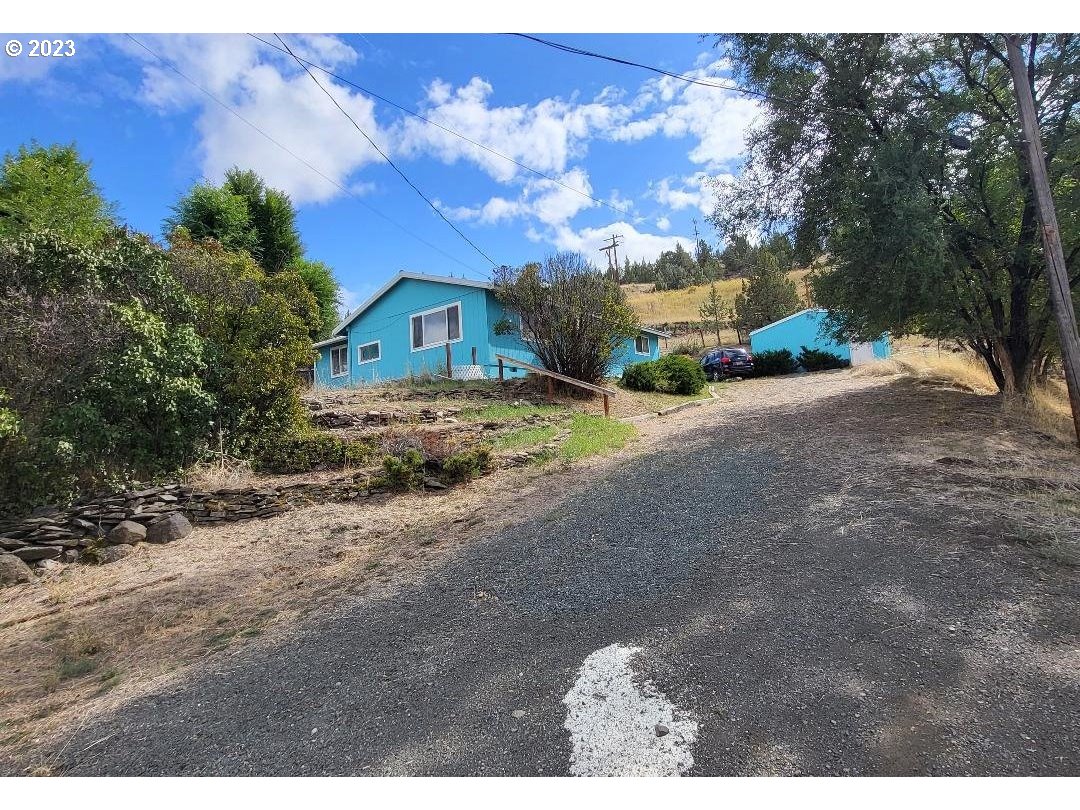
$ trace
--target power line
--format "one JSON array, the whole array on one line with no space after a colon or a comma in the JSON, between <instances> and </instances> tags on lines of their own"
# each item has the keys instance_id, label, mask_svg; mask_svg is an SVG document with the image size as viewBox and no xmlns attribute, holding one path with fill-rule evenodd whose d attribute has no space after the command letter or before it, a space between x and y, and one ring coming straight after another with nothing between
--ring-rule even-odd
<instances>
[{"instance_id":1,"label":"power line","mask_svg":"<svg viewBox=\"0 0 1080 810\"><path fill-rule=\"evenodd\" d=\"M421 237L369 204L353 191L329 177L317 168L288 148L183 72L168 60L158 54L131 34L124 34L162 64L178 75L232 115L257 132L270 142L347 195L353 198L365 208L414 239L470 271L477 273L483 273Z\"/></svg>"},{"instance_id":2,"label":"power line","mask_svg":"<svg viewBox=\"0 0 1080 810\"><path fill-rule=\"evenodd\" d=\"M806 103L780 97L761 91L731 83L710 80L672 72L661 68L560 43L523 33L512 33L508 35L523 38L565 52L638 68L692 84L739 93L745 95L758 97L773 102L798 107L807 107ZM855 114L851 111L831 109L832 112Z\"/></svg>"},{"instance_id":3,"label":"power line","mask_svg":"<svg viewBox=\"0 0 1080 810\"><path fill-rule=\"evenodd\" d=\"M435 213L494 268L498 268L498 264L492 259L448 218L442 212L408 177L374 141L364 131L336 99L319 81L303 61L297 58L283 38L279 34L274 35L319 88L334 104L337 108L353 125L371 146L394 170L428 205Z\"/></svg>"},{"instance_id":4,"label":"power line","mask_svg":"<svg viewBox=\"0 0 1080 810\"><path fill-rule=\"evenodd\" d=\"M630 212L601 199L595 197L548 174L527 165L510 156L438 122L373 91L318 64L292 53L293 58L307 66L312 67L333 78L428 124L440 129L541 178L545 179L624 216L629 216ZM250 37L282 53L291 53L277 45L250 32Z\"/></svg>"}]
</instances>

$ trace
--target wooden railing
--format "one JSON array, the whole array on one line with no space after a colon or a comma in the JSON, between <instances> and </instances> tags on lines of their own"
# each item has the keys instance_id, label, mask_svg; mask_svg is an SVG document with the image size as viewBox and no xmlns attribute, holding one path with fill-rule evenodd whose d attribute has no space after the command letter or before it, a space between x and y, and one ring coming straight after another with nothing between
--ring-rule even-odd
<instances>
[{"instance_id":1,"label":"wooden railing","mask_svg":"<svg viewBox=\"0 0 1080 810\"><path fill-rule=\"evenodd\" d=\"M524 368L529 371L547 377L547 388L549 400L554 401L554 393L553 380L558 380L564 383L603 395L604 415L609 417L609 398L618 395L616 390L585 382L512 357L501 355L496 353L495 356L498 362L498 378L501 382L505 379L504 364Z\"/></svg>"}]
</instances>

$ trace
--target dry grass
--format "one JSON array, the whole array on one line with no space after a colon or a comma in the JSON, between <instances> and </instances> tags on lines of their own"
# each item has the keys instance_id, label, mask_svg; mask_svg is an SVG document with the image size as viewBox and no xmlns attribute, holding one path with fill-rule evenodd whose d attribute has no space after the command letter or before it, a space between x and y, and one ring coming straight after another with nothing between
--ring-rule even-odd
<instances>
[{"instance_id":1,"label":"dry grass","mask_svg":"<svg viewBox=\"0 0 1080 810\"><path fill-rule=\"evenodd\" d=\"M1041 431L1055 436L1067 442L1072 441L1074 428L1068 394L1064 380L1049 380L1045 386L1041 386L1034 391L1031 399L1024 409L1026 420Z\"/></svg>"},{"instance_id":2,"label":"dry grass","mask_svg":"<svg viewBox=\"0 0 1080 810\"><path fill-rule=\"evenodd\" d=\"M196 464L185 473L183 483L196 489L205 490L211 490L252 486L256 483L257 478L249 463L244 460L225 457L218 460Z\"/></svg>"},{"instance_id":3,"label":"dry grass","mask_svg":"<svg viewBox=\"0 0 1080 810\"><path fill-rule=\"evenodd\" d=\"M628 301L644 324L660 324L700 320L699 308L709 294L710 285L699 285L679 290L653 292L652 285L636 284L624 285ZM741 279L729 279L716 282L721 297L727 306L731 305L744 284ZM801 299L807 301L805 278L810 271L805 268L787 274L795 283Z\"/></svg>"},{"instance_id":4,"label":"dry grass","mask_svg":"<svg viewBox=\"0 0 1080 810\"><path fill-rule=\"evenodd\" d=\"M45 774L56 764L40 760L35 752L62 742L76 729L136 696L168 685L188 672L251 643L272 643L295 631L306 615L334 608L347 599L381 595L401 584L415 580L439 559L480 533L492 533L558 501L562 494L591 475L599 458L573 465L505 470L442 493L422 492L300 509L271 519L213 527L199 527L183 541L163 546L138 547L133 555L105 567L67 566L58 577L0 590L0 616L28 617L59 605L60 612L0 629L0 762L29 762ZM173 575L177 577L127 595L120 590ZM111 593L118 594L92 605L78 606L79 600Z\"/></svg>"},{"instance_id":5,"label":"dry grass","mask_svg":"<svg viewBox=\"0 0 1080 810\"><path fill-rule=\"evenodd\" d=\"M853 370L854 376L907 376L924 384L958 389L982 395L994 395L998 393L996 385L984 364L970 353L929 348L926 344L916 345L909 344L891 358L863 365ZM1029 400L1005 404L1006 408L1014 413L1027 425L1043 434L1048 434L1066 443L1074 441L1071 412L1064 380L1052 380L1034 389Z\"/></svg>"},{"instance_id":6,"label":"dry grass","mask_svg":"<svg viewBox=\"0 0 1080 810\"><path fill-rule=\"evenodd\" d=\"M875 361L858 367L852 372L856 376L882 376L905 375L928 384L956 388L980 394L996 394L997 387L983 364L971 355L951 352L913 352L895 354L890 359Z\"/></svg>"}]
</instances>

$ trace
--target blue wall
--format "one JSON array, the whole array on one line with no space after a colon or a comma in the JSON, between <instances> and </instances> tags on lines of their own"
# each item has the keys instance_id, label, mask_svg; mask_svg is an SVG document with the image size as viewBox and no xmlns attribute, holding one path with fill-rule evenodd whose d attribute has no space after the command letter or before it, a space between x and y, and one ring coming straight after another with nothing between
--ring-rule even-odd
<instances>
[{"instance_id":1,"label":"blue wall","mask_svg":"<svg viewBox=\"0 0 1080 810\"><path fill-rule=\"evenodd\" d=\"M411 350L411 315L455 303L461 305L461 339L451 343L452 361L455 367L472 364L472 348L476 348L476 361L490 378L497 376L497 353L536 364L537 360L516 334L496 335L494 327L499 320L509 317L491 290L480 287L405 277L396 283L347 327L347 340L317 348L319 355L315 365L315 379L317 387L344 387L402 378L426 372L434 373L445 369L445 348L444 344L416 351ZM613 376L620 376L624 364L659 357L659 341L656 335L648 335L650 348L649 356L636 354L634 340L627 340L616 358ZM348 345L349 368L347 374L336 377L330 375L330 350L341 345ZM359 363L359 347L373 341L380 341L381 356L378 361ZM508 376L524 376L525 370L506 368Z\"/></svg>"},{"instance_id":2,"label":"blue wall","mask_svg":"<svg viewBox=\"0 0 1080 810\"><path fill-rule=\"evenodd\" d=\"M833 353L845 360L851 360L851 345L847 343L838 343L825 333L824 328L827 312L823 309L810 309L774 323L750 333L751 353L784 349L788 349L793 355L798 355L803 346ZM892 351L888 335L884 335L872 343L875 358L887 358Z\"/></svg>"}]
</instances>

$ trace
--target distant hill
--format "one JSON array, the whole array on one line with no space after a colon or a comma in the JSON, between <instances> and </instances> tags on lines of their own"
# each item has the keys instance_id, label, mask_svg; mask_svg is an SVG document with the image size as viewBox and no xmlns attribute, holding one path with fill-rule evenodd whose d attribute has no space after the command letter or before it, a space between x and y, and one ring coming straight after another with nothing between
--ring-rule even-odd
<instances>
[{"instance_id":1,"label":"distant hill","mask_svg":"<svg viewBox=\"0 0 1080 810\"><path fill-rule=\"evenodd\" d=\"M709 294L709 284L703 284L682 289L654 292L652 284L623 284L623 288L631 305L644 325L655 326L696 321L700 319L698 309ZM726 305L730 307L742 287L742 279L737 278L715 282ZM802 301L807 301L806 286L803 280L810 271L806 269L797 269L787 275L794 281Z\"/></svg>"}]
</instances>

